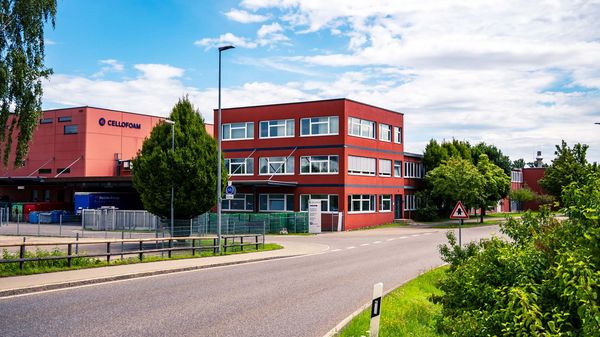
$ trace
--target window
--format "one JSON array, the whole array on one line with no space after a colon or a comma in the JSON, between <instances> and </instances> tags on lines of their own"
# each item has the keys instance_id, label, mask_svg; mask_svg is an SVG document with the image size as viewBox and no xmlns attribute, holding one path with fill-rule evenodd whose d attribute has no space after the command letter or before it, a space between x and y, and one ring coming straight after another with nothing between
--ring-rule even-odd
<instances>
[{"instance_id":1,"label":"window","mask_svg":"<svg viewBox=\"0 0 600 337\"><path fill-rule=\"evenodd\" d=\"M43 168L38 170L38 174L51 174L51 169L47 168Z\"/></svg>"},{"instance_id":2,"label":"window","mask_svg":"<svg viewBox=\"0 0 600 337\"><path fill-rule=\"evenodd\" d=\"M301 174L325 174L338 173L338 155L325 155L323 156L302 156L300 159L301 170L300 171Z\"/></svg>"},{"instance_id":3,"label":"window","mask_svg":"<svg viewBox=\"0 0 600 337\"><path fill-rule=\"evenodd\" d=\"M263 175L274 174L294 174L294 157L264 157L259 159L260 167L259 174Z\"/></svg>"},{"instance_id":4,"label":"window","mask_svg":"<svg viewBox=\"0 0 600 337\"><path fill-rule=\"evenodd\" d=\"M380 195L379 198L379 212L391 212L392 206L392 200L391 195Z\"/></svg>"},{"instance_id":5,"label":"window","mask_svg":"<svg viewBox=\"0 0 600 337\"><path fill-rule=\"evenodd\" d=\"M247 211L251 212L254 211L254 194L235 194L233 199L226 200L222 200L222 210L229 211Z\"/></svg>"},{"instance_id":6,"label":"window","mask_svg":"<svg viewBox=\"0 0 600 337\"><path fill-rule=\"evenodd\" d=\"M64 127L64 134L77 134L78 132L78 126L76 125L67 125L65 126Z\"/></svg>"},{"instance_id":7,"label":"window","mask_svg":"<svg viewBox=\"0 0 600 337\"><path fill-rule=\"evenodd\" d=\"M49 124L53 122L53 118L42 118L44 119L40 119L40 124Z\"/></svg>"},{"instance_id":8,"label":"window","mask_svg":"<svg viewBox=\"0 0 600 337\"><path fill-rule=\"evenodd\" d=\"M239 175L254 175L254 158L225 158L225 165L227 169L230 176Z\"/></svg>"},{"instance_id":9,"label":"window","mask_svg":"<svg viewBox=\"0 0 600 337\"><path fill-rule=\"evenodd\" d=\"M423 173L423 168L422 163L412 162L405 162L404 173L404 177L407 178L423 178L424 174Z\"/></svg>"},{"instance_id":10,"label":"window","mask_svg":"<svg viewBox=\"0 0 600 337\"><path fill-rule=\"evenodd\" d=\"M330 117L325 117L305 118L301 119L301 136L307 136L330 135L338 135L339 125L339 118L336 116L332 116Z\"/></svg>"},{"instance_id":11,"label":"window","mask_svg":"<svg viewBox=\"0 0 600 337\"><path fill-rule=\"evenodd\" d=\"M58 168L56 171L57 174L69 174L71 172L70 169L71 168Z\"/></svg>"},{"instance_id":12,"label":"window","mask_svg":"<svg viewBox=\"0 0 600 337\"><path fill-rule=\"evenodd\" d=\"M376 159L372 158L352 156L348 156L348 173L350 174L373 175L375 175L376 169Z\"/></svg>"},{"instance_id":13,"label":"window","mask_svg":"<svg viewBox=\"0 0 600 337\"><path fill-rule=\"evenodd\" d=\"M375 212L375 195L348 195L348 213L357 213L361 212L365 213L370 212Z\"/></svg>"},{"instance_id":14,"label":"window","mask_svg":"<svg viewBox=\"0 0 600 337\"><path fill-rule=\"evenodd\" d=\"M402 177L402 161L394 161L394 177Z\"/></svg>"},{"instance_id":15,"label":"window","mask_svg":"<svg viewBox=\"0 0 600 337\"><path fill-rule=\"evenodd\" d=\"M379 140L389 142L391 142L392 139L391 126L386 124L379 124Z\"/></svg>"},{"instance_id":16,"label":"window","mask_svg":"<svg viewBox=\"0 0 600 337\"><path fill-rule=\"evenodd\" d=\"M394 127L394 141L395 143L402 144L402 128L400 127Z\"/></svg>"},{"instance_id":17,"label":"window","mask_svg":"<svg viewBox=\"0 0 600 337\"><path fill-rule=\"evenodd\" d=\"M523 175L522 171L511 171L511 182L520 183L524 182L523 181Z\"/></svg>"},{"instance_id":18,"label":"window","mask_svg":"<svg viewBox=\"0 0 600 337\"><path fill-rule=\"evenodd\" d=\"M321 211L330 213L333 212L338 212L338 195L308 195L304 194L300 196L300 211L308 211L308 204L310 199L317 200L321 200Z\"/></svg>"},{"instance_id":19,"label":"window","mask_svg":"<svg viewBox=\"0 0 600 337\"><path fill-rule=\"evenodd\" d=\"M294 128L295 124L293 119L286 120L260 121L260 138L271 138L290 137L294 137Z\"/></svg>"},{"instance_id":20,"label":"window","mask_svg":"<svg viewBox=\"0 0 600 337\"><path fill-rule=\"evenodd\" d=\"M240 123L231 123L222 125L222 131L223 129L222 138L224 140L231 140L250 139L254 138L254 122L242 122Z\"/></svg>"},{"instance_id":21,"label":"window","mask_svg":"<svg viewBox=\"0 0 600 337\"><path fill-rule=\"evenodd\" d=\"M392 161L390 160L383 159L379 159L379 174L380 176L391 177L392 171Z\"/></svg>"},{"instance_id":22,"label":"window","mask_svg":"<svg viewBox=\"0 0 600 337\"><path fill-rule=\"evenodd\" d=\"M292 194L259 194L259 211L293 211L294 195Z\"/></svg>"},{"instance_id":23,"label":"window","mask_svg":"<svg viewBox=\"0 0 600 337\"><path fill-rule=\"evenodd\" d=\"M416 195L405 195L404 206L404 210L408 211L412 211L417 209Z\"/></svg>"},{"instance_id":24,"label":"window","mask_svg":"<svg viewBox=\"0 0 600 337\"><path fill-rule=\"evenodd\" d=\"M63 117L58 117L58 122L70 122L72 121L72 117L70 116L61 116Z\"/></svg>"},{"instance_id":25,"label":"window","mask_svg":"<svg viewBox=\"0 0 600 337\"><path fill-rule=\"evenodd\" d=\"M367 138L375 139L375 122L356 118L352 117L348 117L348 134L351 135L360 137Z\"/></svg>"}]
</instances>

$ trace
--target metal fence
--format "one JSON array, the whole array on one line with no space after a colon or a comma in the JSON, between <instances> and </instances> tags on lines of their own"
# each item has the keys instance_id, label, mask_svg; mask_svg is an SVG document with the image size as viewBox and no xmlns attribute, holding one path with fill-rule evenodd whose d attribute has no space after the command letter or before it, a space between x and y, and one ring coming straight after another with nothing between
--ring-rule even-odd
<instances>
[{"instance_id":1,"label":"metal fence","mask_svg":"<svg viewBox=\"0 0 600 337\"><path fill-rule=\"evenodd\" d=\"M81 213L81 223L82 229L101 231L140 230L155 231L160 228L160 217L143 210L128 210L106 209L83 209Z\"/></svg>"},{"instance_id":2,"label":"metal fence","mask_svg":"<svg viewBox=\"0 0 600 337\"><path fill-rule=\"evenodd\" d=\"M10 208L5 207L1 207L3 208L0 208L0 226L4 225L8 225L10 214Z\"/></svg>"}]
</instances>

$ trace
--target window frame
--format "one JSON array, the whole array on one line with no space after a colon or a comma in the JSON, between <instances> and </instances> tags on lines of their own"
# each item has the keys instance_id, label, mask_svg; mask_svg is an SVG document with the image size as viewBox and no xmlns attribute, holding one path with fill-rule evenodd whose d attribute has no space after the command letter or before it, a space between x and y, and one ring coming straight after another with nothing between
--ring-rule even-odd
<instances>
[{"instance_id":1,"label":"window frame","mask_svg":"<svg viewBox=\"0 0 600 337\"><path fill-rule=\"evenodd\" d=\"M376 205L377 199L375 194L353 194L348 196L348 204L347 206L348 214L357 214L376 213ZM359 202L360 207L360 211L355 211L353 206L353 202ZM363 202L369 201L369 210L363 210ZM356 201L354 197L358 197Z\"/></svg>"},{"instance_id":2,"label":"window frame","mask_svg":"<svg viewBox=\"0 0 600 337\"><path fill-rule=\"evenodd\" d=\"M313 117L301 118L299 127L300 133L300 137L309 137L324 136L328 136L339 135L339 116L321 116L319 117ZM324 133L312 134L312 124L327 124L328 133ZM304 120L308 120L309 126L309 134L305 134L303 131L302 125ZM338 122L337 125L337 131L333 134L331 130L332 129L331 124L332 126L331 120L336 118ZM313 122L312 119L324 119L326 118L328 122Z\"/></svg>"},{"instance_id":3,"label":"window frame","mask_svg":"<svg viewBox=\"0 0 600 337\"><path fill-rule=\"evenodd\" d=\"M339 155L313 155L309 156L300 156L300 167L299 174L304 175L324 175L339 174ZM312 162L327 162L328 170L327 172L312 172L312 167L313 169ZM332 165L331 165L333 156L337 159L337 170L332 172ZM303 161L308 157L308 164L309 172L303 172ZM327 161L321 160L313 160L312 157L327 157Z\"/></svg>"},{"instance_id":4,"label":"window frame","mask_svg":"<svg viewBox=\"0 0 600 337\"><path fill-rule=\"evenodd\" d=\"M403 210L406 211L415 211L418 209L416 195L414 194L405 194L404 197Z\"/></svg>"},{"instance_id":5,"label":"window frame","mask_svg":"<svg viewBox=\"0 0 600 337\"><path fill-rule=\"evenodd\" d=\"M379 138L377 138L381 141L388 142L392 142L393 133L393 129L391 125L382 123L379 123ZM386 139L381 137L384 134L383 130L385 126L386 127L389 129L385 132L386 134L387 132L388 138Z\"/></svg>"},{"instance_id":6,"label":"window frame","mask_svg":"<svg viewBox=\"0 0 600 337\"><path fill-rule=\"evenodd\" d=\"M402 127L398 127L396 125L393 129L393 142L397 144L402 144L402 138L403 134ZM397 139L398 133L400 136L400 140Z\"/></svg>"},{"instance_id":7,"label":"window frame","mask_svg":"<svg viewBox=\"0 0 600 337\"><path fill-rule=\"evenodd\" d=\"M254 140L254 122L235 122L233 123L225 123L221 125L221 141L227 141L250 140ZM245 129L245 138L232 138L233 133L232 130L234 129ZM229 138L225 138L225 127L229 127ZM244 124L244 127L237 126L234 128L231 126L235 124ZM253 135L249 136L250 132ZM251 132L248 130L252 130Z\"/></svg>"},{"instance_id":8,"label":"window frame","mask_svg":"<svg viewBox=\"0 0 600 337\"><path fill-rule=\"evenodd\" d=\"M348 175L352 175L371 176L376 176L377 172L377 160L376 158L368 157L356 156L352 155L348 155L347 170ZM351 161L350 157L367 159L372 160L373 160L374 168L373 172L372 172L364 173L368 171L364 171L352 170L351 165Z\"/></svg>"},{"instance_id":9,"label":"window frame","mask_svg":"<svg viewBox=\"0 0 600 337\"><path fill-rule=\"evenodd\" d=\"M72 116L59 116L57 119L57 120L59 123L70 122L72 121Z\"/></svg>"},{"instance_id":10,"label":"window frame","mask_svg":"<svg viewBox=\"0 0 600 337\"><path fill-rule=\"evenodd\" d=\"M421 179L423 179L424 175L423 168L423 164L419 162L405 161L404 166L404 178Z\"/></svg>"},{"instance_id":11,"label":"window frame","mask_svg":"<svg viewBox=\"0 0 600 337\"><path fill-rule=\"evenodd\" d=\"M63 134L66 135L78 134L78 125L76 124L73 124L69 125L64 125L63 130ZM71 131L67 132L68 128ZM74 131L72 131L72 128L74 128Z\"/></svg>"},{"instance_id":12,"label":"window frame","mask_svg":"<svg viewBox=\"0 0 600 337\"><path fill-rule=\"evenodd\" d=\"M231 176L253 176L254 174L254 158L250 157L246 158L225 158L224 160L228 175ZM231 169L232 163L235 160L241 160L244 162L242 163L233 163L243 165L245 173L231 173ZM248 167L252 168L252 173L248 173Z\"/></svg>"},{"instance_id":13,"label":"window frame","mask_svg":"<svg viewBox=\"0 0 600 337\"><path fill-rule=\"evenodd\" d=\"M287 157L285 156L275 156L271 157L259 157L259 175L294 175L295 171L294 156ZM271 160L275 163L282 163L284 168L284 173L276 173L270 172L271 164ZM266 160L267 164L267 172L265 173L261 172L263 160ZM283 161L277 160L272 160L272 158L283 158ZM290 164L292 165L287 165Z\"/></svg>"},{"instance_id":14,"label":"window frame","mask_svg":"<svg viewBox=\"0 0 600 337\"><path fill-rule=\"evenodd\" d=\"M40 118L39 123L41 125L48 124L52 124L54 121L54 119L50 117L51 118Z\"/></svg>"},{"instance_id":15,"label":"window frame","mask_svg":"<svg viewBox=\"0 0 600 337\"><path fill-rule=\"evenodd\" d=\"M261 193L259 195L258 212L294 212L294 194L278 193ZM283 196L283 198L272 198L278 200L283 200L284 204L284 210L271 210L269 206L270 206L271 196ZM262 204L261 200L263 196L266 196L266 200L267 210L261 208ZM291 203L289 199L290 195L292 198ZM291 209L288 208L291 204Z\"/></svg>"},{"instance_id":16,"label":"window frame","mask_svg":"<svg viewBox=\"0 0 600 337\"><path fill-rule=\"evenodd\" d=\"M387 213L392 212L392 195L390 194L381 194L383 195L379 195L379 210L377 210L381 213ZM383 206L384 205L383 202L385 201L389 201L389 207L388 209L384 209Z\"/></svg>"},{"instance_id":17,"label":"window frame","mask_svg":"<svg viewBox=\"0 0 600 337\"><path fill-rule=\"evenodd\" d=\"M380 158L379 160L378 158L378 175L381 177L392 177L393 173L393 161L390 159L384 159ZM385 167L389 167L389 174L385 173L382 173L381 168L383 167L382 162L390 162L388 163L390 164Z\"/></svg>"},{"instance_id":18,"label":"window frame","mask_svg":"<svg viewBox=\"0 0 600 337\"><path fill-rule=\"evenodd\" d=\"M393 176L397 178L401 178L403 177L402 172L403 174L403 165L401 160L394 160L393 163ZM396 167L399 167L399 175L396 175Z\"/></svg>"},{"instance_id":19,"label":"window frame","mask_svg":"<svg viewBox=\"0 0 600 337\"><path fill-rule=\"evenodd\" d=\"M233 198L234 199L222 199L221 209L224 211L229 212L254 212L254 209L256 205L255 202L254 194L248 193L236 193ZM234 200L241 200L243 199L242 198L238 196L243 196L244 204L244 209L232 209L231 206L231 202ZM248 208L249 198L250 196L252 206L249 210ZM227 202L229 206L227 209L223 204Z\"/></svg>"},{"instance_id":20,"label":"window frame","mask_svg":"<svg viewBox=\"0 0 600 337\"><path fill-rule=\"evenodd\" d=\"M327 210L321 209L321 213L332 214L337 214L339 211L339 194L300 194L299 201L299 212L308 212L308 201L312 199L317 200L323 200L327 202ZM337 206L336 210L332 210L331 208L333 198L337 199ZM303 201L304 197L308 197L307 201L307 205L306 209L303 209ZM326 196L326 198L313 198L313 196ZM323 206L323 201L321 205Z\"/></svg>"},{"instance_id":21,"label":"window frame","mask_svg":"<svg viewBox=\"0 0 600 337\"><path fill-rule=\"evenodd\" d=\"M368 120L355 117L350 117L349 115L348 120L348 135L351 136L374 140L378 138L376 138L376 122ZM372 137L370 136L363 136L363 127L368 127L372 133ZM359 134L352 133L353 125L357 125L359 128ZM371 125L365 125L369 123Z\"/></svg>"},{"instance_id":22,"label":"window frame","mask_svg":"<svg viewBox=\"0 0 600 337\"><path fill-rule=\"evenodd\" d=\"M285 138L291 138L295 137L295 119L283 119L279 120L275 120L259 121L259 139ZM277 128L278 127L284 127L284 136L271 136L271 127ZM262 129L265 124L267 128L267 136L262 136ZM283 125L271 125L272 122L283 122ZM288 124L289 121L291 121L291 134L288 134L289 129Z\"/></svg>"}]
</instances>

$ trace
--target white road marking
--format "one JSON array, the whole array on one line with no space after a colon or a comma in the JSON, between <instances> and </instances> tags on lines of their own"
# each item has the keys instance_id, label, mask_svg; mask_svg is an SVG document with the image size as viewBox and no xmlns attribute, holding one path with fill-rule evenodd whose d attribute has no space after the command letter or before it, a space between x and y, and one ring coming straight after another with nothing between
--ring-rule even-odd
<instances>
[{"instance_id":1,"label":"white road marking","mask_svg":"<svg viewBox=\"0 0 600 337\"><path fill-rule=\"evenodd\" d=\"M354 249L357 247L353 246L349 246L351 247L347 247L346 249Z\"/></svg>"},{"instance_id":2,"label":"white road marking","mask_svg":"<svg viewBox=\"0 0 600 337\"><path fill-rule=\"evenodd\" d=\"M373 244L378 244L383 242L381 241L377 241L373 242Z\"/></svg>"},{"instance_id":3,"label":"white road marking","mask_svg":"<svg viewBox=\"0 0 600 337\"><path fill-rule=\"evenodd\" d=\"M361 246L367 246L371 244L368 243L364 243L364 244L359 245Z\"/></svg>"},{"instance_id":4,"label":"white road marking","mask_svg":"<svg viewBox=\"0 0 600 337\"><path fill-rule=\"evenodd\" d=\"M394 238L390 238L385 241L392 241L396 239Z\"/></svg>"},{"instance_id":5,"label":"white road marking","mask_svg":"<svg viewBox=\"0 0 600 337\"><path fill-rule=\"evenodd\" d=\"M422 234L415 234L411 235L411 237L417 237L421 235Z\"/></svg>"},{"instance_id":6,"label":"white road marking","mask_svg":"<svg viewBox=\"0 0 600 337\"><path fill-rule=\"evenodd\" d=\"M406 239L409 237L404 236L402 237L397 238L399 239Z\"/></svg>"},{"instance_id":7,"label":"white road marking","mask_svg":"<svg viewBox=\"0 0 600 337\"><path fill-rule=\"evenodd\" d=\"M335 249L331 250L331 252L337 252L342 250L340 249Z\"/></svg>"}]
</instances>

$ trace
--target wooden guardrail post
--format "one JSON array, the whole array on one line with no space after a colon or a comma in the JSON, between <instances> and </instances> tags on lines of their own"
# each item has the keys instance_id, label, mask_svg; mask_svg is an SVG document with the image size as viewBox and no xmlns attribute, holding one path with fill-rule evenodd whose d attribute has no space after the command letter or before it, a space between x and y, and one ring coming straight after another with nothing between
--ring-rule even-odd
<instances>
[{"instance_id":1,"label":"wooden guardrail post","mask_svg":"<svg viewBox=\"0 0 600 337\"><path fill-rule=\"evenodd\" d=\"M259 250L259 235L256 235L255 238L255 242L256 250Z\"/></svg>"},{"instance_id":2,"label":"wooden guardrail post","mask_svg":"<svg viewBox=\"0 0 600 337\"><path fill-rule=\"evenodd\" d=\"M228 239L227 237L223 238L225 239L223 249L223 251L226 255L227 251L228 243Z\"/></svg>"},{"instance_id":3,"label":"wooden guardrail post","mask_svg":"<svg viewBox=\"0 0 600 337\"><path fill-rule=\"evenodd\" d=\"M68 248L67 253L68 257L67 258L68 262L68 266L71 267L72 267L72 256L71 258L72 252L72 243L68 243Z\"/></svg>"},{"instance_id":4,"label":"wooden guardrail post","mask_svg":"<svg viewBox=\"0 0 600 337\"><path fill-rule=\"evenodd\" d=\"M110 263L111 251L111 247L110 249L111 242L107 242L106 245L107 245L106 247L107 257L106 255L107 259L107 263L109 264Z\"/></svg>"},{"instance_id":5,"label":"wooden guardrail post","mask_svg":"<svg viewBox=\"0 0 600 337\"><path fill-rule=\"evenodd\" d=\"M22 271L24 268L24 261L21 259L24 259L25 255L25 243L24 243L20 245L20 257L21 261L19 262L19 266Z\"/></svg>"},{"instance_id":6,"label":"wooden guardrail post","mask_svg":"<svg viewBox=\"0 0 600 337\"><path fill-rule=\"evenodd\" d=\"M143 261L143 242L144 241L140 240L139 245L139 260L142 261Z\"/></svg>"},{"instance_id":7,"label":"wooden guardrail post","mask_svg":"<svg viewBox=\"0 0 600 337\"><path fill-rule=\"evenodd\" d=\"M195 256L195 250L196 252L195 245L195 239L192 239L192 256Z\"/></svg>"},{"instance_id":8,"label":"wooden guardrail post","mask_svg":"<svg viewBox=\"0 0 600 337\"><path fill-rule=\"evenodd\" d=\"M243 251L244 249L244 236L241 236L240 239L240 250Z\"/></svg>"},{"instance_id":9,"label":"wooden guardrail post","mask_svg":"<svg viewBox=\"0 0 600 337\"><path fill-rule=\"evenodd\" d=\"M169 243L168 258L171 258L172 256L173 240L171 239L169 239Z\"/></svg>"}]
</instances>

